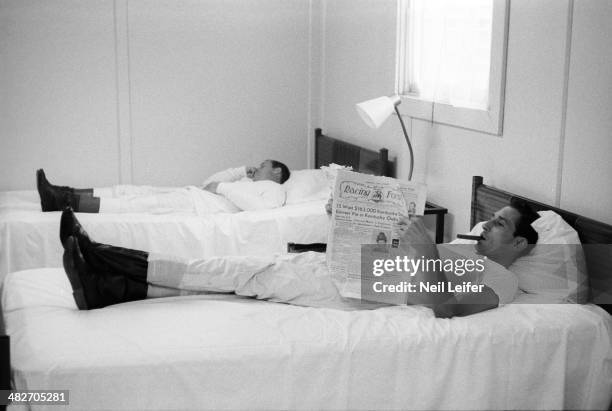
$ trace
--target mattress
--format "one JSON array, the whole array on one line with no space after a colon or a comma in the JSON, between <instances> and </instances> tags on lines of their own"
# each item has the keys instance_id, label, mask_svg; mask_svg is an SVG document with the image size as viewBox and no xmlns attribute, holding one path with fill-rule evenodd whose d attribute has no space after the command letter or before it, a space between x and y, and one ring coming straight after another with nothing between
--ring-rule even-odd
<instances>
[{"instance_id":1,"label":"mattress","mask_svg":"<svg viewBox=\"0 0 612 411\"><path fill-rule=\"evenodd\" d=\"M329 219L324 210L325 200L315 200L268 210L213 214L201 217L181 214L93 214L77 213L78 218L94 240L103 243L190 258L199 258L220 255L258 255L285 252L288 242L305 243L326 242L328 223ZM59 230L60 212L41 212L37 193L33 191L0 192L0 280L9 272L33 268L61 266L62 247L59 240Z\"/></svg>"},{"instance_id":2,"label":"mattress","mask_svg":"<svg viewBox=\"0 0 612 411\"><path fill-rule=\"evenodd\" d=\"M555 305L513 304L464 318L435 319L429 309L416 306L397 306L372 310L344 311L299 307L221 294L211 294L143 300L90 311L78 311L72 299L70 286L61 268L47 268L8 274L2 288L2 306L11 348L14 383L17 389L69 389L70 409L402 409L607 409L612 393L612 319L606 312L594 305Z\"/></svg>"}]
</instances>

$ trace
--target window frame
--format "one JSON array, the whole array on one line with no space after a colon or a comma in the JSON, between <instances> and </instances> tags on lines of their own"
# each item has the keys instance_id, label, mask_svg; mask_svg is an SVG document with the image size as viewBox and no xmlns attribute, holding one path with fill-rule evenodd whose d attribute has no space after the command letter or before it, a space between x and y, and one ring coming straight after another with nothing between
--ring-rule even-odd
<instances>
[{"instance_id":1,"label":"window frame","mask_svg":"<svg viewBox=\"0 0 612 411\"><path fill-rule=\"evenodd\" d=\"M402 11L411 0L397 0L397 38L395 92L402 98L401 112L409 117L426 120L431 122L469 129L499 136L503 135L503 121L508 34L509 24L509 0L494 0L491 37L491 57L489 87L489 106L487 110L483 110L461 107L424 100L415 95L403 94L401 88L404 81L406 58L409 51L406 47L407 15Z\"/></svg>"}]
</instances>

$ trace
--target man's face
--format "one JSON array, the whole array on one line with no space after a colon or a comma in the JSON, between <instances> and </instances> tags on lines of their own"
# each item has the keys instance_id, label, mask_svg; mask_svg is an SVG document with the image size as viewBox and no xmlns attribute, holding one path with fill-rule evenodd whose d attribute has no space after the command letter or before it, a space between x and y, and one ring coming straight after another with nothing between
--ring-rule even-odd
<instances>
[{"instance_id":1,"label":"man's face","mask_svg":"<svg viewBox=\"0 0 612 411\"><path fill-rule=\"evenodd\" d=\"M271 160L267 160L262 162L260 166L256 169L253 175L253 181L261 181L268 180L273 181L279 183L280 181L280 171L277 167L277 169L273 168Z\"/></svg>"},{"instance_id":2,"label":"man's face","mask_svg":"<svg viewBox=\"0 0 612 411\"><path fill-rule=\"evenodd\" d=\"M516 258L520 255L522 248L518 246L519 237L514 236L516 225L520 218L519 212L512 207L506 206L494 214L494 216L483 225L482 239L478 241L475 247L478 254L486 256L494 260L500 260L505 261Z\"/></svg>"}]
</instances>

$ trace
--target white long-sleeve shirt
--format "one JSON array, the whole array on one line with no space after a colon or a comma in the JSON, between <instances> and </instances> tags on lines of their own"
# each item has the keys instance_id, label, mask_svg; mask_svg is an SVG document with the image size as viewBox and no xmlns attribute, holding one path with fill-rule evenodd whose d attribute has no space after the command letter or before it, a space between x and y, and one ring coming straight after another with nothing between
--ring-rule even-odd
<instances>
[{"instance_id":1,"label":"white long-sleeve shirt","mask_svg":"<svg viewBox=\"0 0 612 411\"><path fill-rule=\"evenodd\" d=\"M217 193L223 196L241 209L247 211L268 209L280 207L285 204L286 197L286 193L284 189L280 184L267 180L262 181L241 181L226 183L219 183L217 187Z\"/></svg>"},{"instance_id":2,"label":"white long-sleeve shirt","mask_svg":"<svg viewBox=\"0 0 612 411\"><path fill-rule=\"evenodd\" d=\"M255 181L247 177L246 166L235 168L231 168L214 174L203 182L203 187L213 182L218 182L216 193L221 195L230 201L239 208L246 211L269 209L284 206L286 199L286 193L282 185L269 180Z\"/></svg>"},{"instance_id":3,"label":"white long-sleeve shirt","mask_svg":"<svg viewBox=\"0 0 612 411\"><path fill-rule=\"evenodd\" d=\"M240 181L253 181L249 178L247 176L246 166L241 166L243 167L230 168L226 170L220 171L212 175L205 180L202 184L202 188L206 187L210 183L216 182L221 183L233 182Z\"/></svg>"}]
</instances>

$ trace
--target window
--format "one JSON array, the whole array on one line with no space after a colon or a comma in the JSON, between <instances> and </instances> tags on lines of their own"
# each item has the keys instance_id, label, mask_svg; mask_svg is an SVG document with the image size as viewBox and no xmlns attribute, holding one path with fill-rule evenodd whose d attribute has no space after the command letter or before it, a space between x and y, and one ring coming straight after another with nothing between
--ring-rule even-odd
<instances>
[{"instance_id":1,"label":"window","mask_svg":"<svg viewBox=\"0 0 612 411\"><path fill-rule=\"evenodd\" d=\"M434 122L462 127L498 135L502 134L508 4L507 0L398 0L398 24L396 93L402 96L402 111L412 117L426 119Z\"/></svg>"}]
</instances>

